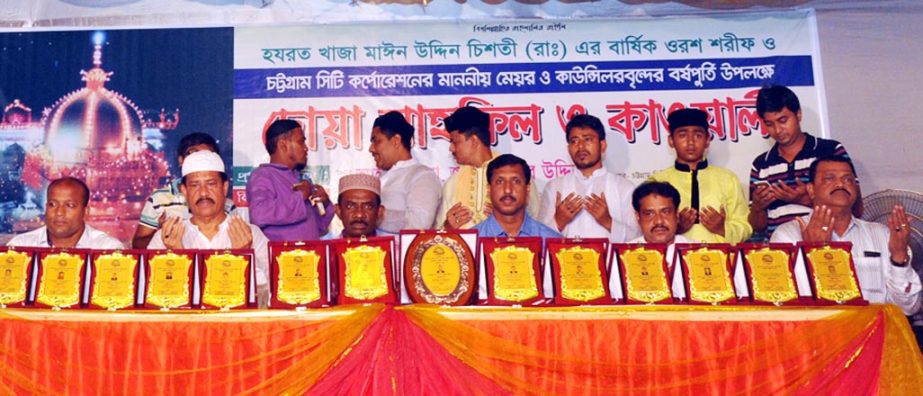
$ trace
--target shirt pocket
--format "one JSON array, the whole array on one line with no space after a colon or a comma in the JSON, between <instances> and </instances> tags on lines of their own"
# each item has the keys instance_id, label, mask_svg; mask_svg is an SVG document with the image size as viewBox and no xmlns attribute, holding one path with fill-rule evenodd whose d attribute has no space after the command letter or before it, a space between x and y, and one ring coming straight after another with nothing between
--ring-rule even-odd
<instances>
[{"instance_id":1,"label":"shirt pocket","mask_svg":"<svg viewBox=\"0 0 923 396\"><path fill-rule=\"evenodd\" d=\"M858 279L860 284L860 288L864 290L872 290L880 292L884 291L884 285L883 272L881 269L882 262L880 257L865 257L864 253L860 253L853 257L854 262Z\"/></svg>"}]
</instances>

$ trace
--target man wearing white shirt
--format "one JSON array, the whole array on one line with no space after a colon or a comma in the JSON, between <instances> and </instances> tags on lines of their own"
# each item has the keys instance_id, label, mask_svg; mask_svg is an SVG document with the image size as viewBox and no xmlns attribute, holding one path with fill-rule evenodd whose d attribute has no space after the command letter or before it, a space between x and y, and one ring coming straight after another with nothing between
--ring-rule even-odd
<instances>
[{"instance_id":1,"label":"man wearing white shirt","mask_svg":"<svg viewBox=\"0 0 923 396\"><path fill-rule=\"evenodd\" d=\"M261 307L268 301L268 239L258 227L248 223L239 217L229 215L223 210L229 186L223 162L218 154L208 151L198 151L186 157L182 166L182 180L180 189L189 205L192 218L168 217L160 230L155 233L148 247L154 249L253 249L256 268L256 279Z\"/></svg>"},{"instance_id":2,"label":"man wearing white shirt","mask_svg":"<svg viewBox=\"0 0 923 396\"><path fill-rule=\"evenodd\" d=\"M119 241L85 223L85 217L88 213L89 189L84 182L76 178L64 177L54 181L48 185L45 212L46 226L16 236L8 242L8 246L33 247L80 248L103 249L121 249L125 246Z\"/></svg>"},{"instance_id":3,"label":"man wearing white shirt","mask_svg":"<svg viewBox=\"0 0 923 396\"><path fill-rule=\"evenodd\" d=\"M666 260L668 271L673 271L672 288L674 297L685 298L685 292L681 270L674 270L674 243L691 243L695 242L677 234L680 194L673 186L666 182L648 181L638 186L632 194L632 205L635 212L635 218L640 228L641 236L627 242L630 243L646 243L667 245ZM610 289L614 295L622 295L620 279L613 277L610 281Z\"/></svg>"},{"instance_id":4,"label":"man wearing white shirt","mask_svg":"<svg viewBox=\"0 0 923 396\"><path fill-rule=\"evenodd\" d=\"M859 286L865 299L873 303L892 303L900 307L908 316L918 312L921 307L921 280L910 265L910 252L908 248L910 231L908 216L901 205L896 205L892 210L887 226L858 219L853 216L852 208L860 193L854 166L850 160L842 157L821 157L810 166L807 191L814 205L813 213L779 226L772 235L771 242L813 242L848 241L852 243L851 253L856 269ZM811 295L805 266L800 257L795 270L800 295Z\"/></svg>"},{"instance_id":5,"label":"man wearing white shirt","mask_svg":"<svg viewBox=\"0 0 923 396\"><path fill-rule=\"evenodd\" d=\"M635 238L641 234L634 218L631 203L631 195L634 185L625 178L608 172L603 165L603 154L607 148L603 125L597 117L589 115L577 115L570 120L565 127L568 151L577 171L554 179L547 184L542 195L538 218L541 222L558 231L566 237L607 238L614 243L622 243Z\"/></svg>"},{"instance_id":6,"label":"man wearing white shirt","mask_svg":"<svg viewBox=\"0 0 923 396\"><path fill-rule=\"evenodd\" d=\"M386 209L379 228L380 233L398 234L401 229L432 229L442 195L442 187L438 177L432 169L418 162L411 154L411 145L414 129L399 112L391 111L379 117L374 121L369 151L372 155L378 168L384 172L380 175L381 187L381 203Z\"/></svg>"}]
</instances>

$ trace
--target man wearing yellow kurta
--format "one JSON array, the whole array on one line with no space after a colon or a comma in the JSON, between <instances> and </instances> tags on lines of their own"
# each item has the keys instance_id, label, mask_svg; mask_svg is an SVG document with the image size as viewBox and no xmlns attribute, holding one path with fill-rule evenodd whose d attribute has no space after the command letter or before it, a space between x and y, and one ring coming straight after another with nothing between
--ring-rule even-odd
<instances>
[{"instance_id":1,"label":"man wearing yellow kurta","mask_svg":"<svg viewBox=\"0 0 923 396\"><path fill-rule=\"evenodd\" d=\"M450 136L450 151L461 168L456 173L449 177L443 187L442 202L436 218L435 228L468 229L486 219L490 214L491 210L486 173L487 165L500 154L493 152L489 149L490 135L490 120L488 114L475 107L461 107L443 121ZM530 188L526 209L528 214L534 218L537 214L539 206L537 188Z\"/></svg>"},{"instance_id":2,"label":"man wearing yellow kurta","mask_svg":"<svg viewBox=\"0 0 923 396\"><path fill-rule=\"evenodd\" d=\"M724 242L737 243L746 240L752 232L748 219L749 211L748 200L736 175L727 169L710 165L704 156L711 139L708 129L708 114L698 109L681 109L671 113L668 118L670 133L668 143L676 152L677 157L674 166L660 171L651 176L652 180L668 182L681 193L681 205L679 217L679 232L688 239L710 243Z\"/></svg>"}]
</instances>

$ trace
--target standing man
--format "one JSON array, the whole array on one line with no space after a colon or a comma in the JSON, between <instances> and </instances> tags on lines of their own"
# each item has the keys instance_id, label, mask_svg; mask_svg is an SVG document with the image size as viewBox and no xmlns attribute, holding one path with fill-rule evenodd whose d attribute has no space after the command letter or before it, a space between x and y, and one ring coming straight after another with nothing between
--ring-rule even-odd
<instances>
[{"instance_id":1,"label":"standing man","mask_svg":"<svg viewBox=\"0 0 923 396\"><path fill-rule=\"evenodd\" d=\"M575 115L566 126L567 150L578 171L556 178L547 184L543 193L538 217L540 221L570 238L579 236L584 237L607 238L614 243L623 243L640 235L637 223L632 215L631 202L631 192L634 188L633 184L623 177L608 172L603 165L603 154L607 148L603 125L597 117L590 115Z\"/></svg>"},{"instance_id":2,"label":"standing man","mask_svg":"<svg viewBox=\"0 0 923 396\"><path fill-rule=\"evenodd\" d=\"M449 177L443 187L442 202L434 226L455 229L470 228L487 218L491 210L488 194L488 181L486 175L487 164L498 155L490 150L490 119L488 114L475 107L461 107L443 121L450 136L450 151L460 167L458 172ZM539 203L537 191L530 190L526 208L531 216L537 216Z\"/></svg>"},{"instance_id":3,"label":"standing man","mask_svg":"<svg viewBox=\"0 0 923 396\"><path fill-rule=\"evenodd\" d=\"M852 209L859 195L859 190L855 170L851 161L840 156L817 158L809 167L809 183L805 186L814 206L812 213L779 226L773 234L771 241L792 243L800 241L814 242L847 241L852 243L852 255L860 288L864 298L873 303L892 303L900 307L906 315L912 315L921 309L921 280L910 265L909 239L910 235L909 218L901 204L895 205L886 225L864 221L853 216ZM801 295L810 295L807 273L802 262L794 269Z\"/></svg>"},{"instance_id":4,"label":"standing man","mask_svg":"<svg viewBox=\"0 0 923 396\"><path fill-rule=\"evenodd\" d=\"M88 213L88 205L90 194L89 188L81 180L70 177L63 177L52 182L48 185L45 212L45 226L16 236L8 242L8 246L33 247L112 249L121 249L125 246L119 241L85 223L85 217Z\"/></svg>"},{"instance_id":5,"label":"standing man","mask_svg":"<svg viewBox=\"0 0 923 396\"><path fill-rule=\"evenodd\" d=\"M186 157L182 169L182 177L180 189L189 204L191 217L187 219L176 216L168 216L161 229L156 232L149 245L149 249L253 249L256 268L256 280L260 295L261 307L267 302L269 269L268 260L268 240L260 229L237 216L229 215L223 210L228 191L229 184L222 160L218 154L208 151L200 151Z\"/></svg>"},{"instance_id":6,"label":"standing man","mask_svg":"<svg viewBox=\"0 0 923 396\"><path fill-rule=\"evenodd\" d=\"M848 159L848 154L843 145L836 141L815 137L801 130L802 113L799 100L793 91L784 86L771 85L761 88L757 96L756 109L766 131L775 142L771 148L754 159L749 183L750 199L749 221L755 233L764 233L767 240L779 225L810 213L812 203L806 189L810 165L819 157L837 156ZM861 216L861 197L853 211L857 216Z\"/></svg>"},{"instance_id":7,"label":"standing man","mask_svg":"<svg viewBox=\"0 0 923 396\"><path fill-rule=\"evenodd\" d=\"M381 191L380 181L377 177L365 174L358 173L341 177L339 184L339 193L336 208L336 214L344 226L341 237L354 238L376 236L376 229L387 211L381 203L380 195Z\"/></svg>"},{"instance_id":8,"label":"standing man","mask_svg":"<svg viewBox=\"0 0 923 396\"><path fill-rule=\"evenodd\" d=\"M167 216L174 216L184 218L190 218L190 212L184 197L179 189L181 178L177 177L168 185L154 190L146 201L141 213L140 221L132 241L132 247L136 249L145 249L155 232L161 227ZM184 159L195 152L205 150L220 154L217 142L213 137L205 133L195 132L184 136L179 142L177 150L177 159L181 169ZM225 213L231 213L235 208L231 200L226 200L225 207Z\"/></svg>"},{"instance_id":9,"label":"standing man","mask_svg":"<svg viewBox=\"0 0 923 396\"><path fill-rule=\"evenodd\" d=\"M298 241L317 240L325 233L334 215L332 205L324 188L307 180L301 180L301 172L306 165L307 159L306 139L301 125L294 120L282 119L272 123L266 131L265 145L270 157L270 163L260 165L250 176L246 189L251 222L260 227L269 239L275 241Z\"/></svg>"},{"instance_id":10,"label":"standing man","mask_svg":"<svg viewBox=\"0 0 923 396\"><path fill-rule=\"evenodd\" d=\"M495 237L511 236L515 237L536 236L545 238L552 237L560 237L561 235L549 227L533 219L526 211L527 199L529 195L531 176L531 170L523 159L511 154L502 154L489 163L486 171L489 182L489 198L493 209L490 215L483 221L474 227L479 232L479 236Z\"/></svg>"},{"instance_id":11,"label":"standing man","mask_svg":"<svg viewBox=\"0 0 923 396\"><path fill-rule=\"evenodd\" d=\"M379 117L374 121L369 151L372 155L378 168L383 171L381 178L381 203L387 208L380 225L380 231L397 235L401 229L428 229L432 228L441 197L442 189L440 181L433 170L414 159L411 154L411 145L414 129L399 112L391 111Z\"/></svg>"},{"instance_id":12,"label":"standing man","mask_svg":"<svg viewBox=\"0 0 923 396\"><path fill-rule=\"evenodd\" d=\"M748 210L747 201L739 181L735 174L726 169L710 165L704 156L711 140L711 135L708 131L708 115L703 110L688 108L672 112L668 117L670 135L668 139L669 146L677 152L674 166L660 171L652 175L651 179L670 183L680 192L682 209L679 214L679 233L692 240L709 243L725 242L730 243L742 242L750 236L752 229L747 220Z\"/></svg>"}]
</instances>

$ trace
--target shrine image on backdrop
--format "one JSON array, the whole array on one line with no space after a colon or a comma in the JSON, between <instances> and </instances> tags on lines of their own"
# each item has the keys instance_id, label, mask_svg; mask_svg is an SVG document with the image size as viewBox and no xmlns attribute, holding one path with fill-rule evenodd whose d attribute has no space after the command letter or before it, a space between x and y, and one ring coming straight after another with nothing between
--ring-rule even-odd
<instances>
[{"instance_id":1,"label":"shrine image on backdrop","mask_svg":"<svg viewBox=\"0 0 923 396\"><path fill-rule=\"evenodd\" d=\"M231 78L231 29L161 29L148 30L31 32L26 34L0 34L0 46L9 50L0 54L4 66L0 71L2 97L12 99L5 106L0 128L1 169L5 169L0 197L0 241L42 225L41 214L46 203L44 191L52 180L68 176L84 180L91 191L86 222L127 243L135 233L145 201L153 189L169 185L179 174L176 147L183 136L194 131L205 131L216 140L226 162L231 163L231 88L227 83ZM210 66L207 71L198 67L206 58Z\"/></svg>"}]
</instances>

